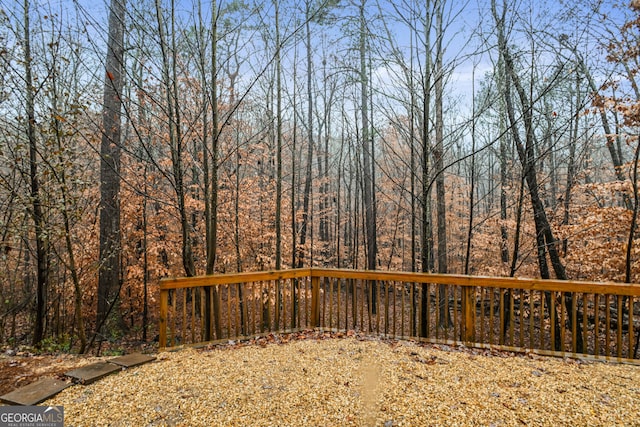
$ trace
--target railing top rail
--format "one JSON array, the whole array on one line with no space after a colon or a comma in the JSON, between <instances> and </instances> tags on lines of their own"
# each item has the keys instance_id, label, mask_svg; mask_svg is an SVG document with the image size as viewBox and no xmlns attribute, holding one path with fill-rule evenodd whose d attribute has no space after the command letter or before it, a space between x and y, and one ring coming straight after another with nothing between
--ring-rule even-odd
<instances>
[{"instance_id":1,"label":"railing top rail","mask_svg":"<svg viewBox=\"0 0 640 427\"><path fill-rule=\"evenodd\" d=\"M510 289L521 289L545 291L574 292L634 296L640 296L640 285L611 282L595 282L552 280L529 278L493 277L485 276L473 276L450 274L423 273L316 268L297 269L274 271L219 274L207 276L172 278L162 279L160 285L161 290L186 288L250 282L309 277L328 277L349 279L393 281L412 283L428 283L454 285L469 287L477 286Z\"/></svg>"},{"instance_id":2,"label":"railing top rail","mask_svg":"<svg viewBox=\"0 0 640 427\"><path fill-rule=\"evenodd\" d=\"M176 289L229 284L266 281L284 279L311 277L311 269L306 268L297 269L274 271L231 273L189 277L166 278L160 280L160 290L171 289Z\"/></svg>"},{"instance_id":3,"label":"railing top rail","mask_svg":"<svg viewBox=\"0 0 640 427\"><path fill-rule=\"evenodd\" d=\"M572 281L568 280L480 276L476 276L453 274L424 273L362 270L329 269L311 268L312 276L326 277L349 278L367 280L376 280L399 281L411 283L428 283L454 285L469 287L478 286L511 289L520 289L567 292L575 292L640 296L640 285L612 282Z\"/></svg>"}]
</instances>

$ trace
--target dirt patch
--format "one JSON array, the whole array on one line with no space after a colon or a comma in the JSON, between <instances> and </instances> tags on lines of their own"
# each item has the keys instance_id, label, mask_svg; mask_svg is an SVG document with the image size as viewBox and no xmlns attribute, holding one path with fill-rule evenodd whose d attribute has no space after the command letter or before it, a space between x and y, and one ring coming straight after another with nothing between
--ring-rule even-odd
<instances>
[{"instance_id":1,"label":"dirt patch","mask_svg":"<svg viewBox=\"0 0 640 427\"><path fill-rule=\"evenodd\" d=\"M85 365L99 359L94 357L82 357L64 354L60 355L37 355L27 352L19 352L15 354L4 353L0 354L0 396L29 384L43 377L58 377L62 378L64 373L77 367Z\"/></svg>"}]
</instances>

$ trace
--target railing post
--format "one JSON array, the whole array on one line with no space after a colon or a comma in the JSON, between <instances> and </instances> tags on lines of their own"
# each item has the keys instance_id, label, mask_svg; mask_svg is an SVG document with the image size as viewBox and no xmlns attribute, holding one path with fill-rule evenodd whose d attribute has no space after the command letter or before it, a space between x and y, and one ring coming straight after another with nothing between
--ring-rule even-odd
<instances>
[{"instance_id":1,"label":"railing post","mask_svg":"<svg viewBox=\"0 0 640 427\"><path fill-rule=\"evenodd\" d=\"M476 312L475 308L476 303L475 298L475 287L470 286L466 286L463 291L464 295L464 318L465 326L464 341L470 343L475 341L475 318Z\"/></svg>"},{"instance_id":2,"label":"railing post","mask_svg":"<svg viewBox=\"0 0 640 427\"><path fill-rule=\"evenodd\" d=\"M160 292L160 302L159 325L159 348L162 349L166 347L167 341L167 330L168 308L168 296L169 290L161 289Z\"/></svg>"},{"instance_id":3,"label":"railing post","mask_svg":"<svg viewBox=\"0 0 640 427\"><path fill-rule=\"evenodd\" d=\"M319 304L320 298L320 278L312 275L311 278L312 295L311 308L311 322L313 327L320 327L320 308Z\"/></svg>"}]
</instances>

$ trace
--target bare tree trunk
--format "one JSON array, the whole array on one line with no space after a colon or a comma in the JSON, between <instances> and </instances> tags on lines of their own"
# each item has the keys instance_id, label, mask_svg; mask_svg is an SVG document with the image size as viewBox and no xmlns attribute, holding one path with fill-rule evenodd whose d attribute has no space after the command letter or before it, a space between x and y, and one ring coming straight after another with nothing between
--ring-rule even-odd
<instances>
[{"instance_id":1,"label":"bare tree trunk","mask_svg":"<svg viewBox=\"0 0 640 427\"><path fill-rule=\"evenodd\" d=\"M437 234L438 239L437 243L438 273L443 274L448 273L447 252L446 203L445 198L444 151L443 93L444 89L443 63L443 49L442 45L443 31L443 2L439 0L436 4L436 24L437 38L436 43L435 80L434 84L435 94L435 136L436 142L434 152L434 165L436 176L436 200ZM439 327L447 327L452 325L451 317L449 308L448 285L439 285Z\"/></svg>"},{"instance_id":2,"label":"bare tree trunk","mask_svg":"<svg viewBox=\"0 0 640 427\"><path fill-rule=\"evenodd\" d=\"M45 230L45 220L42 207L37 155L38 151L36 134L34 96L35 90L33 85L30 28L30 21L29 17L30 9L29 0L24 0L24 58L26 93L27 135L29 147L30 185L30 192L32 207L31 215L35 226L37 274L36 301L36 312L32 344L37 347L44 337L44 331L46 312L46 295L49 283L48 241Z\"/></svg>"},{"instance_id":3,"label":"bare tree trunk","mask_svg":"<svg viewBox=\"0 0 640 427\"><path fill-rule=\"evenodd\" d=\"M68 193L69 189L67 179L67 173L65 168L61 168L59 172L53 172L57 175L60 186L62 202L61 211L65 235L65 243L68 256L68 262L67 267L71 275L74 291L74 314L77 327L78 338L80 341L79 354L83 354L86 348L87 342L84 323L84 318L82 312L82 293L75 256L73 248L71 232L71 222L69 212L71 207L69 202ZM53 121L57 147L59 165L65 164L62 154L64 150L63 131L61 128L60 116L57 111L58 99L58 91L55 79L52 81L53 89L53 107L56 111L56 116Z\"/></svg>"},{"instance_id":4,"label":"bare tree trunk","mask_svg":"<svg viewBox=\"0 0 640 427\"><path fill-rule=\"evenodd\" d=\"M430 175L430 163L429 158L430 154L430 128L429 124L430 116L431 90L431 76L432 62L430 48L431 50L431 39L430 34L432 22L431 9L431 1L427 0L426 5L426 13L424 34L425 38L425 57L422 106L421 134L422 142L421 164L422 170L422 189L421 206L422 210L421 231L421 268L422 272L432 272L434 268L433 249L433 242L431 218L431 186L429 185ZM427 306L427 299L428 285L422 285L421 314L420 336L425 337L427 333L427 325L429 320L426 315L428 311Z\"/></svg>"},{"instance_id":5,"label":"bare tree trunk","mask_svg":"<svg viewBox=\"0 0 640 427\"><path fill-rule=\"evenodd\" d=\"M476 118L475 95L475 66L472 73L472 114L471 147L471 162L469 200L469 217L464 268L464 274L469 275L471 245L473 233L474 212L475 194L475 165L476 155L475 151L476 143Z\"/></svg>"},{"instance_id":6,"label":"bare tree trunk","mask_svg":"<svg viewBox=\"0 0 640 427\"><path fill-rule=\"evenodd\" d=\"M360 69L361 109L362 130L361 141L363 153L363 203L365 211L365 231L367 250L367 269L376 271L377 251L377 244L374 194L372 169L374 154L372 150L372 142L369 129L369 101L368 74L366 57L367 39L367 29L365 13L366 0L362 0L359 7L360 17L359 40ZM369 285L370 289L369 293L370 299L369 304L371 314L377 314L377 286L375 281L371 281Z\"/></svg>"},{"instance_id":7,"label":"bare tree trunk","mask_svg":"<svg viewBox=\"0 0 640 427\"><path fill-rule=\"evenodd\" d=\"M500 140L499 144L500 156L500 215L501 223L500 227L501 239L501 261L505 266L509 261L508 232L506 224L507 216L507 189L509 185L507 169L508 162L507 161L508 152L507 147L507 137L504 115L504 111L501 111L499 116L500 124ZM500 73L498 79L503 79L504 77L503 73ZM500 101L500 109L504 108L504 103Z\"/></svg>"},{"instance_id":8,"label":"bare tree trunk","mask_svg":"<svg viewBox=\"0 0 640 427\"><path fill-rule=\"evenodd\" d=\"M309 214L311 194L312 174L313 152L314 137L313 132L313 115L314 101L312 87L312 60L310 24L311 18L310 1L307 0L306 4L305 19L306 38L307 50L307 101L308 106L307 115L307 158L305 182L303 192L303 204L302 221L300 229L299 246L297 250L297 268L302 268L304 265L304 253L307 236L307 231L309 224ZM308 264L312 264L311 258Z\"/></svg>"},{"instance_id":9,"label":"bare tree trunk","mask_svg":"<svg viewBox=\"0 0 640 427\"><path fill-rule=\"evenodd\" d=\"M569 141L569 155L567 169L567 180L565 190L564 201L563 205L564 209L563 220L563 225L569 225L570 219L570 208L572 192L575 178L575 154L578 135L578 131L580 116L578 112L581 95L580 89L581 81L580 73L576 73L576 91L574 109L573 126L570 130ZM562 253L566 256L568 249L568 239L564 238L562 242ZM573 97L572 95L571 103L573 104Z\"/></svg>"},{"instance_id":10,"label":"bare tree trunk","mask_svg":"<svg viewBox=\"0 0 640 427\"><path fill-rule=\"evenodd\" d=\"M120 230L120 203L119 199L120 183L121 131L121 101L123 82L122 75L123 71L125 12L125 0L111 0L106 61L106 73L103 100L103 130L101 142L100 193L100 264L98 284L97 324L104 324L106 315L111 309L110 305L116 304L118 296L116 292L120 287L120 265L121 253Z\"/></svg>"},{"instance_id":11,"label":"bare tree trunk","mask_svg":"<svg viewBox=\"0 0 640 427\"><path fill-rule=\"evenodd\" d=\"M281 76L282 72L281 67L281 46L279 8L280 4L279 0L274 0L275 8L276 51L275 55L276 69L276 192L275 233L276 237L275 246L275 269L279 271L282 267L282 229L281 225L282 203L282 87ZM278 296L281 292L278 288ZM280 282L277 286L280 287Z\"/></svg>"},{"instance_id":12,"label":"bare tree trunk","mask_svg":"<svg viewBox=\"0 0 640 427\"><path fill-rule=\"evenodd\" d=\"M207 257L206 274L210 275L215 272L217 253L217 227L218 205L218 151L220 136L218 102L218 60L217 56L218 40L217 28L219 16L217 5L217 1L212 1L211 24L211 80L210 84L211 104L211 125L212 133L210 153L204 153L210 156L210 190L209 197L205 202L208 206L209 215L206 219L207 241ZM213 318L215 325L216 338L221 338L222 334L220 307L220 299L217 288L207 288L205 310L206 322L205 335L211 340L210 320L213 312ZM213 308L211 305L213 298Z\"/></svg>"},{"instance_id":13,"label":"bare tree trunk","mask_svg":"<svg viewBox=\"0 0 640 427\"><path fill-rule=\"evenodd\" d=\"M632 175L633 201L632 217L627 244L625 260L625 283L631 283L632 250L635 235L639 205L638 182L638 163L640 155L640 139L639 137L634 156Z\"/></svg>"}]
</instances>

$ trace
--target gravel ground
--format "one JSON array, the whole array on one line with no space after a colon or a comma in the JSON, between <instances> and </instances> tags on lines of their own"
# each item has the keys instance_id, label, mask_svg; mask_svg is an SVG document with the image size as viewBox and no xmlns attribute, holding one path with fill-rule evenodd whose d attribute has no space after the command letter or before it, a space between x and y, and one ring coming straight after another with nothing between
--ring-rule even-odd
<instances>
[{"instance_id":1,"label":"gravel ground","mask_svg":"<svg viewBox=\"0 0 640 427\"><path fill-rule=\"evenodd\" d=\"M160 354L155 362L113 375L88 386L71 387L43 404L64 406L66 426L351 426L521 426L640 426L640 366L580 362L528 355L517 355L470 349L418 344L404 341L394 342L351 336L326 338L322 333L312 337L302 335L295 338L280 336L257 340L250 345L237 343L200 350L188 349Z\"/></svg>"}]
</instances>

